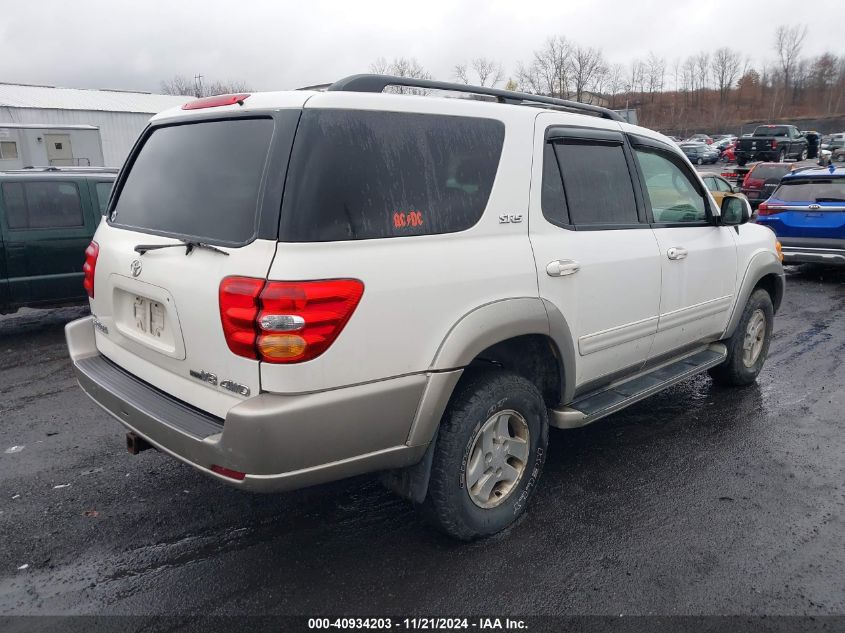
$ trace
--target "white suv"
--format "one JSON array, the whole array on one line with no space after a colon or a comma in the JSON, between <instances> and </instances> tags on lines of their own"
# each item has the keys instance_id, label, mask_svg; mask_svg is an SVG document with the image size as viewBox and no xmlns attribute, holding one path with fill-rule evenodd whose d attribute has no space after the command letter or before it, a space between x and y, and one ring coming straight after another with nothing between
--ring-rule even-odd
<instances>
[{"instance_id":1,"label":"white suv","mask_svg":"<svg viewBox=\"0 0 845 633\"><path fill-rule=\"evenodd\" d=\"M518 518L536 487L547 452L548 427L570 428L585 425L703 370L722 383L740 385L754 381L764 361L785 281L773 232L748 222L748 202L728 196L719 210L684 155L663 135L625 123L612 111L555 99L491 89L360 74L335 83L326 90L230 95L196 101L154 117L120 173L108 210L87 252L85 270L92 315L67 325L67 342L82 389L127 428L130 452L153 446L224 482L249 490L280 491L374 471L448 533L464 540L497 532ZM473 93L473 99L385 93L386 86Z\"/></svg>"}]
</instances>

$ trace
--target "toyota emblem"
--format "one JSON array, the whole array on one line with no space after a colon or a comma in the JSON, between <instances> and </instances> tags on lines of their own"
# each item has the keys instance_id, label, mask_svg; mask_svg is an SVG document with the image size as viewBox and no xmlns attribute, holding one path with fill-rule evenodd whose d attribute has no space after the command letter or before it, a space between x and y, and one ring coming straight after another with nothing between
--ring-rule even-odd
<instances>
[{"instance_id":1,"label":"toyota emblem","mask_svg":"<svg viewBox=\"0 0 845 633\"><path fill-rule=\"evenodd\" d=\"M133 277L137 277L141 274L142 266L140 260L136 259L131 262L130 269Z\"/></svg>"}]
</instances>

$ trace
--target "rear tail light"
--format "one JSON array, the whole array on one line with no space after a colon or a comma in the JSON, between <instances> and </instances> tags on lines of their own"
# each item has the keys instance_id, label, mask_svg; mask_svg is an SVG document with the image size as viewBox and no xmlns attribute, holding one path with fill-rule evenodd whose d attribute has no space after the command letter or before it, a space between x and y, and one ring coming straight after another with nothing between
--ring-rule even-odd
<instances>
[{"instance_id":1,"label":"rear tail light","mask_svg":"<svg viewBox=\"0 0 845 633\"><path fill-rule=\"evenodd\" d=\"M221 317L225 337L231 351L237 355L273 363L294 363L310 360L322 354L336 339L352 315L360 300L364 287L362 282L352 279L327 280L299 282L281 282L239 277L228 277L221 282L219 294Z\"/></svg>"},{"instance_id":2,"label":"rear tail light","mask_svg":"<svg viewBox=\"0 0 845 633\"><path fill-rule=\"evenodd\" d=\"M99 252L99 246L93 240L85 250L85 260L83 266L84 279L83 280L83 285L89 297L94 299L94 282L96 265Z\"/></svg>"},{"instance_id":3,"label":"rear tail light","mask_svg":"<svg viewBox=\"0 0 845 633\"><path fill-rule=\"evenodd\" d=\"M772 149L776 149L777 147L777 141L776 139L772 139L771 143L771 147Z\"/></svg>"},{"instance_id":4,"label":"rear tail light","mask_svg":"<svg viewBox=\"0 0 845 633\"><path fill-rule=\"evenodd\" d=\"M231 94L217 95L199 99L185 103L182 107L183 110L191 110L225 106L238 104L243 106L243 101L251 95L248 93L241 93L237 94Z\"/></svg>"},{"instance_id":5,"label":"rear tail light","mask_svg":"<svg viewBox=\"0 0 845 633\"><path fill-rule=\"evenodd\" d=\"M767 202L762 202L758 207L757 212L758 216L767 216L779 213L783 210L779 208L769 206Z\"/></svg>"},{"instance_id":6,"label":"rear tail light","mask_svg":"<svg viewBox=\"0 0 845 633\"><path fill-rule=\"evenodd\" d=\"M257 358L255 343L258 332L256 321L259 312L258 297L264 285L264 280L252 278L238 277L227 277L221 282L219 290L219 305L224 336L231 351L237 355L249 358Z\"/></svg>"}]
</instances>

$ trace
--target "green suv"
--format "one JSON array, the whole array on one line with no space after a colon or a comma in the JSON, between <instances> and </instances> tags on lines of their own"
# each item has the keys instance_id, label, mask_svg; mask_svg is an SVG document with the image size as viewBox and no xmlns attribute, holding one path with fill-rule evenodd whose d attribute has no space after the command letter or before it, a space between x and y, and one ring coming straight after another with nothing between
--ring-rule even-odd
<instances>
[{"instance_id":1,"label":"green suv","mask_svg":"<svg viewBox=\"0 0 845 633\"><path fill-rule=\"evenodd\" d=\"M49 167L0 172L0 314L14 311L21 307L46 307L84 301L86 297L83 281L82 265L85 250L104 213L117 171L104 168L63 168Z\"/></svg>"}]
</instances>

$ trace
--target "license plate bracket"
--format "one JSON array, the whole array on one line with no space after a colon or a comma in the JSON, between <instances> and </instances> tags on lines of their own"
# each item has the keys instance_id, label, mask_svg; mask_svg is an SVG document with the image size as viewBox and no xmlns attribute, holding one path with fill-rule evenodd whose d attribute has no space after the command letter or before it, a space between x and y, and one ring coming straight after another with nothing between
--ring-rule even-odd
<instances>
[{"instance_id":1,"label":"license plate bracket","mask_svg":"<svg viewBox=\"0 0 845 633\"><path fill-rule=\"evenodd\" d=\"M135 326L139 333L154 338L160 339L165 331L165 315L164 308L160 302L137 295L135 295L133 303L133 314Z\"/></svg>"}]
</instances>

